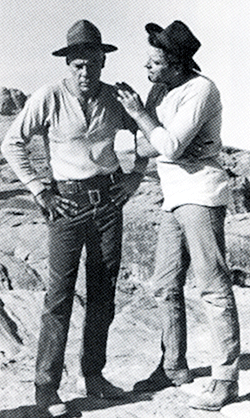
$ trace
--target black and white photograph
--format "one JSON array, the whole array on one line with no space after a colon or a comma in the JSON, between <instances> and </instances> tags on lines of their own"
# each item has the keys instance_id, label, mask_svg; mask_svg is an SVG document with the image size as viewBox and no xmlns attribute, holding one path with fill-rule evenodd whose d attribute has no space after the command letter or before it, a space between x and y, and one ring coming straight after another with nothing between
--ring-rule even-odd
<instances>
[{"instance_id":1,"label":"black and white photograph","mask_svg":"<svg viewBox=\"0 0 250 418\"><path fill-rule=\"evenodd\" d=\"M0 6L0 414L1 418L250 418L250 34L249 30L250 6L246 0L105 0L1 0Z\"/></svg>"}]
</instances>

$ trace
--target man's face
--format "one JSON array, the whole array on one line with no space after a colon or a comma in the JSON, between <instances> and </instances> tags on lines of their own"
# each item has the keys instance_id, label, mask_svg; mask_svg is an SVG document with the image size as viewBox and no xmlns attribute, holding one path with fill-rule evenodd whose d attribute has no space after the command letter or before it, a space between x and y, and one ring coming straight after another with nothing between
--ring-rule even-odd
<instances>
[{"instance_id":1,"label":"man's face","mask_svg":"<svg viewBox=\"0 0 250 418\"><path fill-rule=\"evenodd\" d=\"M171 63L167 62L164 53L161 49L151 46L149 46L148 51L148 59L146 65L147 70L148 68L148 78L151 82L156 83L164 83L171 86L174 81L176 75L174 67Z\"/></svg>"},{"instance_id":2,"label":"man's face","mask_svg":"<svg viewBox=\"0 0 250 418\"><path fill-rule=\"evenodd\" d=\"M104 66L105 58L103 51L99 50L87 50L83 52L75 57L73 57L74 59L70 61L69 66L70 70L73 80L75 86L79 93L91 93L92 90L96 89L99 84L100 77L101 75L101 71Z\"/></svg>"}]
</instances>

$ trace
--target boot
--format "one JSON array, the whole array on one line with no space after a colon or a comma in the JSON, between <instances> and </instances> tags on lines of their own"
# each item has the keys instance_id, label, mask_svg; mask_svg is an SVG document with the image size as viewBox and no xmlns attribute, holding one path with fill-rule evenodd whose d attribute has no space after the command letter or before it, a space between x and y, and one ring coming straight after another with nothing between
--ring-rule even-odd
<instances>
[{"instance_id":1,"label":"boot","mask_svg":"<svg viewBox=\"0 0 250 418\"><path fill-rule=\"evenodd\" d=\"M173 370L164 371L161 363L154 372L150 375L148 379L137 382L134 386L133 391L136 392L152 392L159 391L171 386L180 386L180 385L193 382L193 377L189 369Z\"/></svg>"},{"instance_id":2,"label":"boot","mask_svg":"<svg viewBox=\"0 0 250 418\"><path fill-rule=\"evenodd\" d=\"M85 381L86 391L88 396L90 395L94 396L98 398L115 399L119 399L124 397L125 396L125 392L120 388L115 386L108 381L101 375L91 375L89 376L85 376Z\"/></svg>"},{"instance_id":3,"label":"boot","mask_svg":"<svg viewBox=\"0 0 250 418\"><path fill-rule=\"evenodd\" d=\"M188 384L193 382L194 380L193 373L187 368L183 369L175 370L165 370L165 373L167 376L172 382L174 386L180 386L184 384Z\"/></svg>"},{"instance_id":4,"label":"boot","mask_svg":"<svg viewBox=\"0 0 250 418\"><path fill-rule=\"evenodd\" d=\"M207 410L211 411L215 411L220 410L223 406L236 400L238 396L238 381L218 380L213 380L208 387L200 396L196 396L192 397L189 403L189 407L197 409Z\"/></svg>"},{"instance_id":5,"label":"boot","mask_svg":"<svg viewBox=\"0 0 250 418\"><path fill-rule=\"evenodd\" d=\"M35 396L36 400L36 405L41 409L49 413L51 417L67 417L67 409L65 404L60 398L55 389L47 385L43 385L45 386L36 386L36 392Z\"/></svg>"}]
</instances>

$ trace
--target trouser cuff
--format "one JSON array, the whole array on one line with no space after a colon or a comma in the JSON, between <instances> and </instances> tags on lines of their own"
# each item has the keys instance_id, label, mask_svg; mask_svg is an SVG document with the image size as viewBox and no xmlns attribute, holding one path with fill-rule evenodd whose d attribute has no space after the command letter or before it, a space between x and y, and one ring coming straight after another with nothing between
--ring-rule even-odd
<instances>
[{"instance_id":1,"label":"trouser cuff","mask_svg":"<svg viewBox=\"0 0 250 418\"><path fill-rule=\"evenodd\" d=\"M218 380L237 381L239 378L239 371L238 369L226 368L225 366L223 366L218 367L212 367L212 378Z\"/></svg>"}]
</instances>

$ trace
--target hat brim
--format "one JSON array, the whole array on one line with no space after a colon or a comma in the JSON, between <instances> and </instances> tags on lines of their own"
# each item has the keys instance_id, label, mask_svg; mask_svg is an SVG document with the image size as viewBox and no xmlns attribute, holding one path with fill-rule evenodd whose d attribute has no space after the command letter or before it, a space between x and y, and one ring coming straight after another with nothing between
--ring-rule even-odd
<instances>
[{"instance_id":1,"label":"hat brim","mask_svg":"<svg viewBox=\"0 0 250 418\"><path fill-rule=\"evenodd\" d=\"M54 56L64 57L77 50L82 51L80 50L89 49L97 49L99 48L106 53L112 52L117 50L118 48L115 46L107 44L100 44L87 43L83 43L79 44L76 44L67 46L51 53Z\"/></svg>"},{"instance_id":2,"label":"hat brim","mask_svg":"<svg viewBox=\"0 0 250 418\"><path fill-rule=\"evenodd\" d=\"M145 26L146 31L150 34L154 33L157 39L158 39L158 37L157 35L161 33L164 29L158 25L154 23L150 23ZM201 72L201 69L196 62L192 59L190 61L192 68L196 70L197 71ZM160 39L159 40L160 42Z\"/></svg>"},{"instance_id":3,"label":"hat brim","mask_svg":"<svg viewBox=\"0 0 250 418\"><path fill-rule=\"evenodd\" d=\"M201 72L201 69L197 63L192 59L191 60L192 68L199 72Z\"/></svg>"},{"instance_id":4,"label":"hat brim","mask_svg":"<svg viewBox=\"0 0 250 418\"><path fill-rule=\"evenodd\" d=\"M153 33L159 33L163 31L163 28L158 25L154 23L150 23L145 26L146 31L150 34Z\"/></svg>"}]
</instances>

